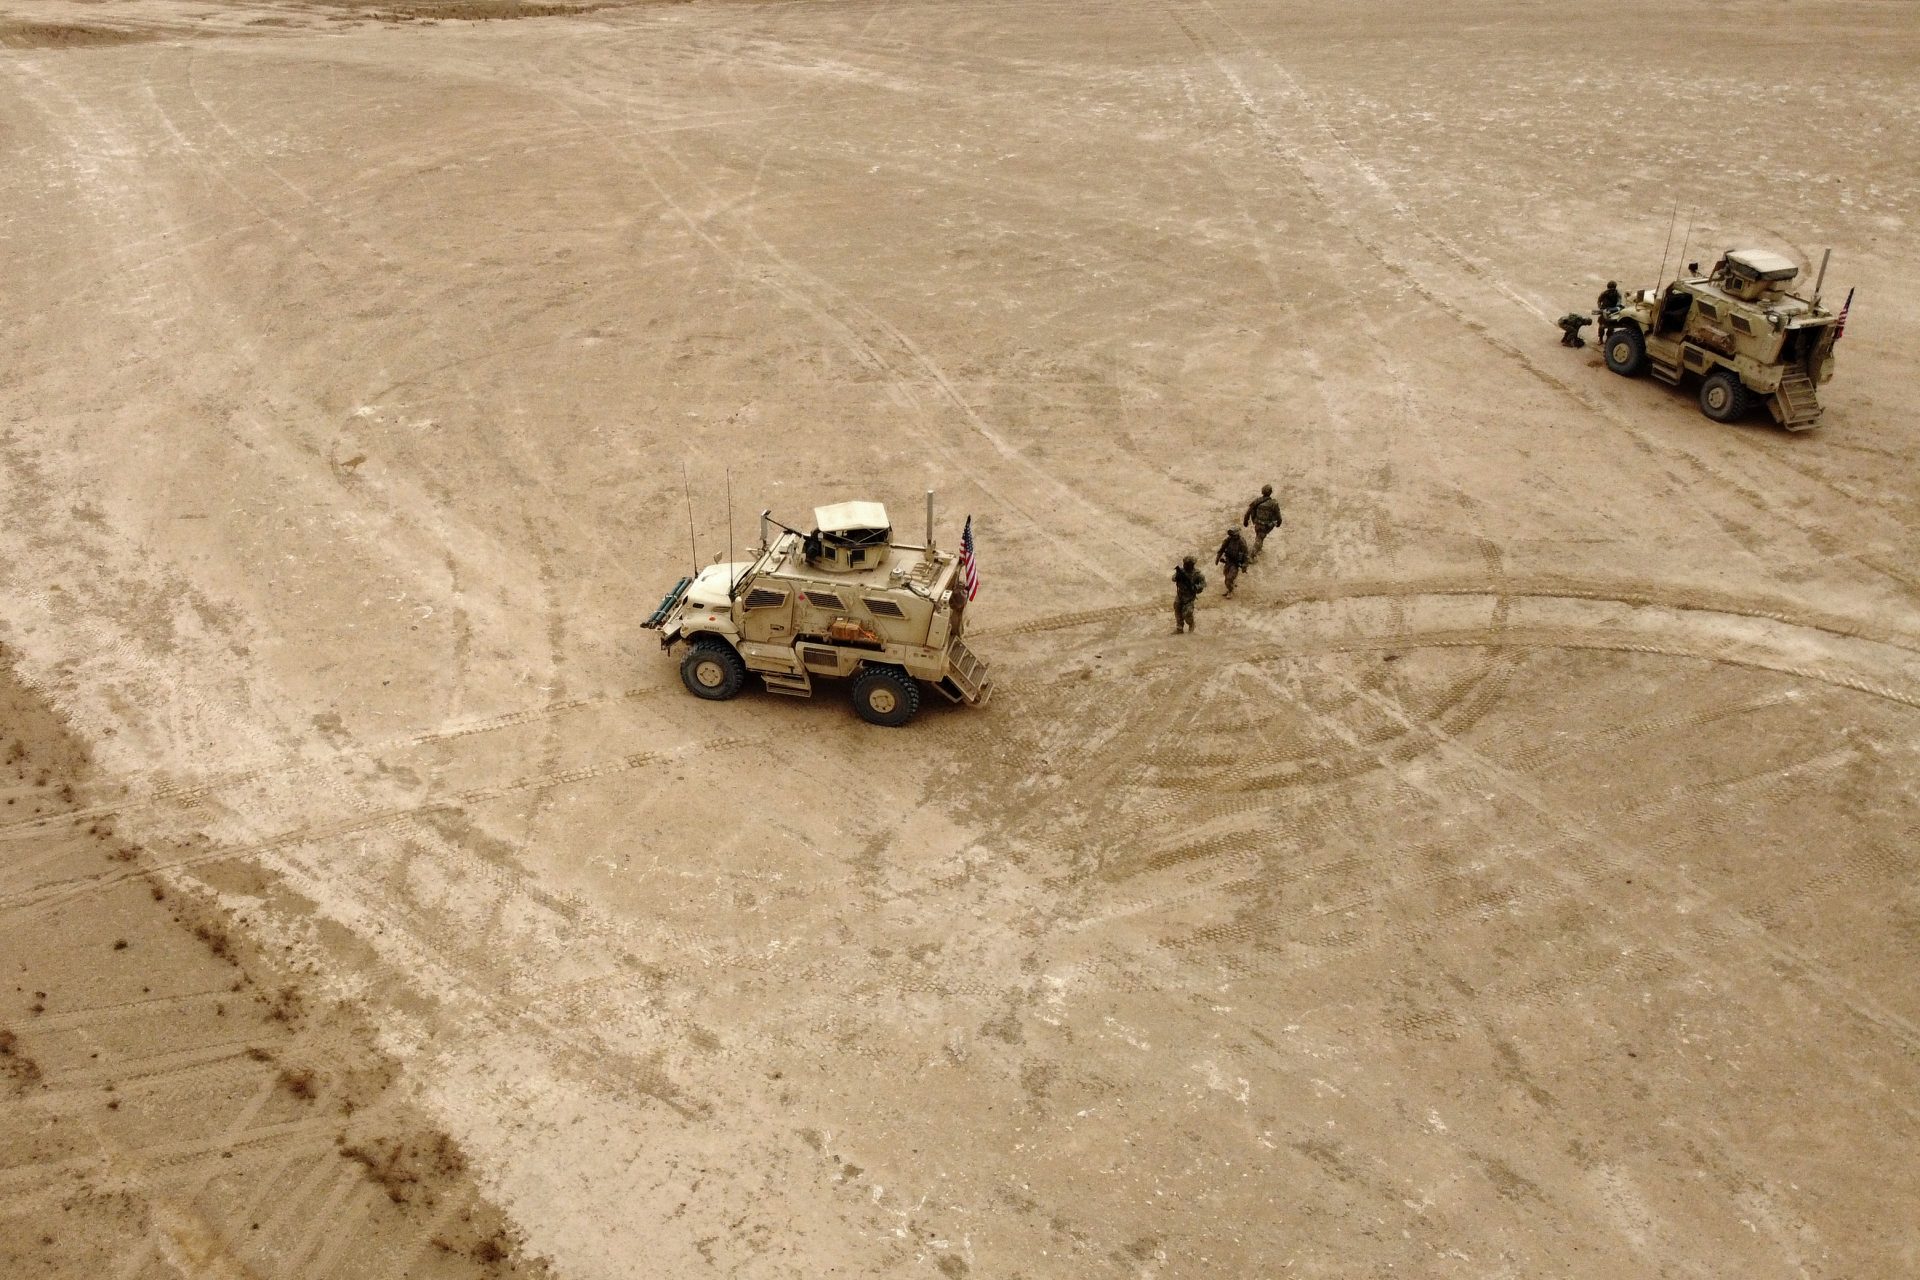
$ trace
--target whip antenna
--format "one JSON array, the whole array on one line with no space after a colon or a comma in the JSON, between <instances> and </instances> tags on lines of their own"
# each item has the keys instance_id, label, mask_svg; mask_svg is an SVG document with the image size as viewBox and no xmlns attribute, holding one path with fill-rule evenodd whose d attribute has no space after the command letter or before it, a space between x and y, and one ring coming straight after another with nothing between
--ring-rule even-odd
<instances>
[{"instance_id":1,"label":"whip antenna","mask_svg":"<svg viewBox=\"0 0 1920 1280\"><path fill-rule=\"evenodd\" d=\"M699 571L697 548L695 537L693 513L691 504L690 487L687 465L683 458L683 490L685 495L689 532L690 553L693 576L698 577Z\"/></svg>"},{"instance_id":2,"label":"whip antenna","mask_svg":"<svg viewBox=\"0 0 1920 1280\"><path fill-rule=\"evenodd\" d=\"M1676 196L1663 251L1660 268L1654 282L1654 288L1658 288L1664 276L1665 265L1671 245L1671 233L1677 221L1677 212L1680 197Z\"/></svg>"},{"instance_id":3,"label":"whip antenna","mask_svg":"<svg viewBox=\"0 0 1920 1280\"><path fill-rule=\"evenodd\" d=\"M733 552L733 526L731 496L731 479L730 466L725 471L725 484L728 538L727 547L727 556L731 563ZM744 574L737 577L730 577L729 598L732 598L740 580Z\"/></svg>"}]
</instances>

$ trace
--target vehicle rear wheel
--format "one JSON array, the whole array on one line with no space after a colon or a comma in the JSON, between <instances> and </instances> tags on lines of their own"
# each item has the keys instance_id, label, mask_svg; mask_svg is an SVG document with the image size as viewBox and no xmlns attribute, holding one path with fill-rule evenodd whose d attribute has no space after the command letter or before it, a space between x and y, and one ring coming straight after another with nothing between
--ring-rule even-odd
<instances>
[{"instance_id":1,"label":"vehicle rear wheel","mask_svg":"<svg viewBox=\"0 0 1920 1280\"><path fill-rule=\"evenodd\" d=\"M694 643L680 665L680 674L686 688L696 696L710 700L727 700L737 695L745 684L747 673L743 660L733 648L721 641L703 640Z\"/></svg>"},{"instance_id":2,"label":"vehicle rear wheel","mask_svg":"<svg viewBox=\"0 0 1920 1280\"><path fill-rule=\"evenodd\" d=\"M1702 412L1715 422L1731 422L1745 415L1752 403L1750 393L1732 370L1721 368L1708 375L1702 383L1699 396Z\"/></svg>"},{"instance_id":3,"label":"vehicle rear wheel","mask_svg":"<svg viewBox=\"0 0 1920 1280\"><path fill-rule=\"evenodd\" d=\"M866 722L887 727L904 726L918 710L920 694L917 682L902 669L889 666L868 666L855 680L852 693L856 713Z\"/></svg>"},{"instance_id":4,"label":"vehicle rear wheel","mask_svg":"<svg viewBox=\"0 0 1920 1280\"><path fill-rule=\"evenodd\" d=\"M1630 377L1635 376L1642 372L1646 363L1646 353L1644 339L1639 330L1631 327L1622 327L1611 330L1605 341L1604 356L1607 367L1617 374Z\"/></svg>"}]
</instances>

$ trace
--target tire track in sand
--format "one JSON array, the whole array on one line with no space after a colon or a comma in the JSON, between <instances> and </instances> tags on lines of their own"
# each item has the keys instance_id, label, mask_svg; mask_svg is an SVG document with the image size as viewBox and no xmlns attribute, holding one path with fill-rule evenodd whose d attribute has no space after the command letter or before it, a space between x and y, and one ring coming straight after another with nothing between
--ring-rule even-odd
<instances>
[{"instance_id":1,"label":"tire track in sand","mask_svg":"<svg viewBox=\"0 0 1920 1280\"><path fill-rule=\"evenodd\" d=\"M381 809L316 824L305 824L250 843L210 847L189 855L140 868L122 867L83 876L58 879L0 896L0 911L42 912L130 880L152 874L277 851L406 824L430 814L453 811L522 791L564 786L685 759L691 755L755 745L761 740L748 737L727 737L686 746L631 754L569 769L537 773L453 792L426 803ZM525 890L553 904L559 900L528 882Z\"/></svg>"}]
</instances>

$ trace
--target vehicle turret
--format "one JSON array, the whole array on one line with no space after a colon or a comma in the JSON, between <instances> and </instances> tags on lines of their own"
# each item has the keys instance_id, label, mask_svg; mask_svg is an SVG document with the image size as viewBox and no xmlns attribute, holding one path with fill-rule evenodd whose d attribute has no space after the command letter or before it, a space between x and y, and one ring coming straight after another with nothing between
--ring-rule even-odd
<instances>
[{"instance_id":1,"label":"vehicle turret","mask_svg":"<svg viewBox=\"0 0 1920 1280\"><path fill-rule=\"evenodd\" d=\"M1782 255L1762 250L1729 250L1720 261L1712 278L1729 297L1744 301L1759 301L1770 295L1786 294L1799 273L1798 265Z\"/></svg>"},{"instance_id":2,"label":"vehicle turret","mask_svg":"<svg viewBox=\"0 0 1920 1280\"><path fill-rule=\"evenodd\" d=\"M815 509L815 529L804 542L806 562L809 567L830 573L864 572L884 556L891 539L892 528L884 505L870 501L849 501Z\"/></svg>"}]
</instances>

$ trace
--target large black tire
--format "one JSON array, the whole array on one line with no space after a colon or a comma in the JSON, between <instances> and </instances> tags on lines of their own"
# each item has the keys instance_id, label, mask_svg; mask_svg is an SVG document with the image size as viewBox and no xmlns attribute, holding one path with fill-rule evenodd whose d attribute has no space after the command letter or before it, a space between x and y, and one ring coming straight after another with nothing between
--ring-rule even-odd
<instances>
[{"instance_id":1,"label":"large black tire","mask_svg":"<svg viewBox=\"0 0 1920 1280\"><path fill-rule=\"evenodd\" d=\"M1608 368L1617 374L1629 377L1637 376L1646 368L1647 359L1644 338L1639 330L1630 326L1612 329L1604 340L1604 358Z\"/></svg>"},{"instance_id":2,"label":"large black tire","mask_svg":"<svg viewBox=\"0 0 1920 1280\"><path fill-rule=\"evenodd\" d=\"M1702 382L1699 395L1702 412L1716 422L1732 422L1744 416L1752 406L1752 396L1736 374L1730 370L1721 368L1708 375Z\"/></svg>"},{"instance_id":3,"label":"large black tire","mask_svg":"<svg viewBox=\"0 0 1920 1280\"><path fill-rule=\"evenodd\" d=\"M736 696L746 683L747 671L743 660L731 646L722 641L707 639L694 642L680 665L680 674L686 688L697 697L710 700L725 700Z\"/></svg>"},{"instance_id":4,"label":"large black tire","mask_svg":"<svg viewBox=\"0 0 1920 1280\"><path fill-rule=\"evenodd\" d=\"M919 707L920 693L917 682L901 668L889 666L870 666L864 668L853 684L852 697L856 713L866 722L886 727L901 727L912 719Z\"/></svg>"}]
</instances>

